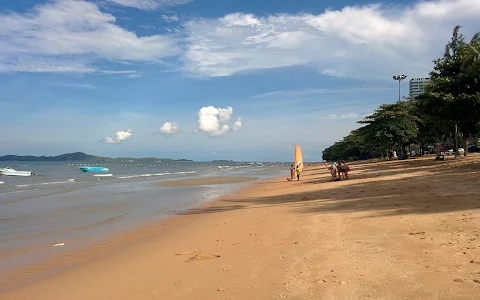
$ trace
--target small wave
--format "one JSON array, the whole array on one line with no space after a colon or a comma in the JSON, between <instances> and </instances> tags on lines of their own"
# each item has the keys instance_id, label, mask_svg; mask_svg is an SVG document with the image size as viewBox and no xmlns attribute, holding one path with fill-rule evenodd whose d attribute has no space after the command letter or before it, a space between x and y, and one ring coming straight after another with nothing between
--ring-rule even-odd
<instances>
[{"instance_id":1,"label":"small wave","mask_svg":"<svg viewBox=\"0 0 480 300\"><path fill-rule=\"evenodd\" d=\"M117 178L124 179L135 178L142 177L146 177L163 176L172 174L170 173L166 172L168 173L164 173L146 174L133 175L125 176L121 176Z\"/></svg>"},{"instance_id":2,"label":"small wave","mask_svg":"<svg viewBox=\"0 0 480 300\"><path fill-rule=\"evenodd\" d=\"M194 174L197 172L195 171L188 171L186 172L177 172L172 174L175 175L179 175L190 174Z\"/></svg>"},{"instance_id":3,"label":"small wave","mask_svg":"<svg viewBox=\"0 0 480 300\"><path fill-rule=\"evenodd\" d=\"M171 173L167 172L161 173L157 173L149 174L151 173L145 174L131 175L125 176L121 176L117 178L122 179L126 179L144 177L153 177L169 175L177 175L192 174L197 173L194 171L191 171L187 172L179 172Z\"/></svg>"},{"instance_id":4,"label":"small wave","mask_svg":"<svg viewBox=\"0 0 480 300\"><path fill-rule=\"evenodd\" d=\"M27 187L31 186L46 185L60 184L67 183L75 183L75 179L69 179L66 181L62 181L52 182L42 183L28 184L14 185L17 187Z\"/></svg>"},{"instance_id":5,"label":"small wave","mask_svg":"<svg viewBox=\"0 0 480 300\"><path fill-rule=\"evenodd\" d=\"M0 181L0 184L4 184L4 182L2 181Z\"/></svg>"},{"instance_id":6,"label":"small wave","mask_svg":"<svg viewBox=\"0 0 480 300\"><path fill-rule=\"evenodd\" d=\"M111 177L114 175L110 174L97 174L92 176L96 177Z\"/></svg>"},{"instance_id":7,"label":"small wave","mask_svg":"<svg viewBox=\"0 0 480 300\"><path fill-rule=\"evenodd\" d=\"M32 191L36 191L39 189L32 189L28 190L21 190L13 191L2 193L0 193L0 196L4 195L13 194L23 193Z\"/></svg>"}]
</instances>

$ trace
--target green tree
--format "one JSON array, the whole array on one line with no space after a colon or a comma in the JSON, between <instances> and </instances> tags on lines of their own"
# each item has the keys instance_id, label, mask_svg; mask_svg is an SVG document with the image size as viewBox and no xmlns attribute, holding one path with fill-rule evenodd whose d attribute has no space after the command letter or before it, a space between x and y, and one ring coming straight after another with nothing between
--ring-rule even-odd
<instances>
[{"instance_id":1,"label":"green tree","mask_svg":"<svg viewBox=\"0 0 480 300\"><path fill-rule=\"evenodd\" d=\"M393 104L383 104L371 115L367 116L362 120L357 123L369 125L369 137L375 140L379 145L389 149L398 148L398 153L400 158L406 158L405 147L407 145L414 141L417 137L419 130L418 124L419 118L411 113L411 103L404 101L399 101Z\"/></svg>"},{"instance_id":2,"label":"green tree","mask_svg":"<svg viewBox=\"0 0 480 300\"><path fill-rule=\"evenodd\" d=\"M342 159L349 160L364 159L374 157L376 156L376 146L373 145L368 141L366 133L368 130L365 128L368 126L364 126L364 127L351 131L349 135L345 136L342 140L335 143L331 146L325 149L323 152L322 158L327 161L333 161Z\"/></svg>"},{"instance_id":3,"label":"green tree","mask_svg":"<svg viewBox=\"0 0 480 300\"><path fill-rule=\"evenodd\" d=\"M423 111L431 119L437 120L436 123L442 122L445 124L436 127L440 128L449 128L445 130L453 132L457 125L464 143L464 148L467 149L469 139L479 133L480 128L478 124L480 121L480 58L480 33L475 34L469 43L465 42L465 38L460 32L460 26L456 26L453 31L452 37L450 41L446 46L444 56L434 61L434 70L430 73L431 77L431 81L425 87L424 93L418 96L416 100Z\"/></svg>"},{"instance_id":4,"label":"green tree","mask_svg":"<svg viewBox=\"0 0 480 300\"><path fill-rule=\"evenodd\" d=\"M419 131L415 142L419 144L423 155L425 151L425 146L433 144L443 140L446 132L450 132L450 130L447 123L443 122L443 120L436 117L431 111L432 108L428 106L425 102L414 99L410 100L411 108L411 114L418 117L417 124Z\"/></svg>"}]
</instances>

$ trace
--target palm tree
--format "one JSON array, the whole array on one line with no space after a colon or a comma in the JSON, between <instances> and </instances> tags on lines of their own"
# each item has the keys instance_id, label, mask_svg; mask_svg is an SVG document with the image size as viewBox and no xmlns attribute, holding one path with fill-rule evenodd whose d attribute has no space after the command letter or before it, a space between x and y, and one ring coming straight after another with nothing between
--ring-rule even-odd
<instances>
[{"instance_id":1,"label":"palm tree","mask_svg":"<svg viewBox=\"0 0 480 300\"><path fill-rule=\"evenodd\" d=\"M480 32L477 32L472 39L468 45L470 49L472 52L472 56L473 62L480 62Z\"/></svg>"}]
</instances>

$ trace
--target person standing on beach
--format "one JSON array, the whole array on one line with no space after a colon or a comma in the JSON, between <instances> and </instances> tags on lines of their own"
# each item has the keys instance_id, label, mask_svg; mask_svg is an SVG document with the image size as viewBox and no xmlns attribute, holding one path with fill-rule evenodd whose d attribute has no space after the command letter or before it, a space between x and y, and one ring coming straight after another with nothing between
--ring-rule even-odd
<instances>
[{"instance_id":1,"label":"person standing on beach","mask_svg":"<svg viewBox=\"0 0 480 300\"><path fill-rule=\"evenodd\" d=\"M301 180L300 179L300 174L301 172L299 166L296 167L297 181Z\"/></svg>"},{"instance_id":2,"label":"person standing on beach","mask_svg":"<svg viewBox=\"0 0 480 300\"><path fill-rule=\"evenodd\" d=\"M332 177L333 178L329 181L331 182L335 181L337 175L337 171L336 162L334 162L330 165L329 166L327 162L325 162L325 165L330 172Z\"/></svg>"},{"instance_id":3,"label":"person standing on beach","mask_svg":"<svg viewBox=\"0 0 480 300\"><path fill-rule=\"evenodd\" d=\"M292 181L293 180L295 175L295 169L293 165L292 164L290 168L291 176Z\"/></svg>"}]
</instances>

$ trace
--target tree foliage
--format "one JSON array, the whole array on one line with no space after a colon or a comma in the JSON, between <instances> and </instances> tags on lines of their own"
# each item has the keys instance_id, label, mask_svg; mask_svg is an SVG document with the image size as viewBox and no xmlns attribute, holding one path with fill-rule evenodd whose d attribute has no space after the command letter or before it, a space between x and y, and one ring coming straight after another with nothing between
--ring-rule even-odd
<instances>
[{"instance_id":1,"label":"tree foliage","mask_svg":"<svg viewBox=\"0 0 480 300\"><path fill-rule=\"evenodd\" d=\"M461 26L454 27L451 40L446 44L444 54L441 58L434 60L434 66L430 76L430 82L426 84L423 93L414 99L382 105L372 114L357 122L366 125L353 131L347 136L324 151L323 160L369 158L396 149L400 157L404 157L405 146L412 144L426 145L441 142L447 137L451 136L457 124L460 136L464 142L466 151L469 139L480 135L480 32L476 33L468 43L460 32Z\"/></svg>"},{"instance_id":2,"label":"tree foliage","mask_svg":"<svg viewBox=\"0 0 480 300\"><path fill-rule=\"evenodd\" d=\"M417 136L419 130L418 123L420 120L418 117L411 113L412 107L410 103L405 101L398 101L397 103L391 104L383 104L371 115L367 116L362 120L357 123L363 124L369 124L371 129L367 132L370 138L376 140L379 145L383 146L387 149L397 146L402 150L404 145L413 141ZM399 154L403 157L402 153Z\"/></svg>"},{"instance_id":3,"label":"tree foliage","mask_svg":"<svg viewBox=\"0 0 480 300\"><path fill-rule=\"evenodd\" d=\"M467 147L468 141L470 137L475 136L479 133L480 109L480 32L474 35L470 42L466 42L464 37L460 32L460 26L456 26L453 31L451 40L446 46L445 52L443 57L434 61L435 64L434 69L431 73L431 79L430 83L426 85L424 93L418 96L419 107L423 107L423 113L427 112L430 117L444 123L452 132L456 125Z\"/></svg>"}]
</instances>

